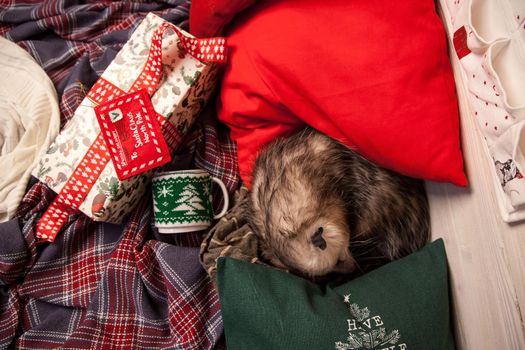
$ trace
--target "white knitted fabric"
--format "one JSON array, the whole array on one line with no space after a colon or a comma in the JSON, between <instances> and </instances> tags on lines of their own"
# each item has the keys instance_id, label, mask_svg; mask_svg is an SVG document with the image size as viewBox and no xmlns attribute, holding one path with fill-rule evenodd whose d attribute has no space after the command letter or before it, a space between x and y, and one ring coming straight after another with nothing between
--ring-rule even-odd
<instances>
[{"instance_id":1,"label":"white knitted fabric","mask_svg":"<svg viewBox=\"0 0 525 350\"><path fill-rule=\"evenodd\" d=\"M13 43L0 37L0 222L6 221L13 216L25 192L30 176L30 172L39 160L41 152L45 152L51 142L59 132L60 124L60 116L57 99L56 92L52 83L47 75L28 53Z\"/></svg>"}]
</instances>

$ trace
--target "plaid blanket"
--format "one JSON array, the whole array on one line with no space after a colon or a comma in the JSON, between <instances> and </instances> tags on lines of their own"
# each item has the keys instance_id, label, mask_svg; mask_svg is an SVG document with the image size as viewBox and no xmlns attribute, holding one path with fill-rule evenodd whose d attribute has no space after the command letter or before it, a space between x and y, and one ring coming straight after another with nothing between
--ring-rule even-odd
<instances>
[{"instance_id":1,"label":"plaid blanket","mask_svg":"<svg viewBox=\"0 0 525 350\"><path fill-rule=\"evenodd\" d=\"M55 194L42 183L35 183L27 193L20 206L17 218L0 226L0 348L127 348L211 349L218 343L223 329L217 292L198 260L198 247L202 239L201 234L160 235L152 227L151 193L147 192L141 203L132 214L124 226L93 222L81 214L71 215L54 244L36 242L34 232L36 223L51 201ZM182 27L186 26L189 6L187 1L168 0L155 2L133 1L84 1L82 6L75 1L47 1L1 2L0 7L0 34L24 47L42 66L52 79L61 98L62 124L70 118L85 94L111 61L145 15L151 11ZM222 179L232 194L239 183L235 148L225 128L217 123L215 107L211 103L188 135L168 168L202 168Z\"/></svg>"},{"instance_id":2,"label":"plaid blanket","mask_svg":"<svg viewBox=\"0 0 525 350\"><path fill-rule=\"evenodd\" d=\"M139 1L98 1L90 0L84 1L48 0L44 1L32 0L22 1L0 1L0 34L18 44L29 52L48 74L55 85L59 98L63 124L70 119L85 94L110 63L144 17L151 12L183 28L187 27L188 22L189 0Z\"/></svg>"},{"instance_id":3,"label":"plaid blanket","mask_svg":"<svg viewBox=\"0 0 525 350\"><path fill-rule=\"evenodd\" d=\"M147 198L138 206L123 229L117 225L94 223L83 215L72 216L55 244L39 246L35 243L34 227L43 210L54 197L54 193L39 182L26 195L20 208L22 231L17 219L0 226L0 234L5 243L0 246L0 279L4 285L0 310L0 348L14 347L22 349L49 348L117 348L138 349L148 348L211 349L222 333L222 323L217 293L198 261L198 249L163 242L152 234L150 227L151 201Z\"/></svg>"}]
</instances>

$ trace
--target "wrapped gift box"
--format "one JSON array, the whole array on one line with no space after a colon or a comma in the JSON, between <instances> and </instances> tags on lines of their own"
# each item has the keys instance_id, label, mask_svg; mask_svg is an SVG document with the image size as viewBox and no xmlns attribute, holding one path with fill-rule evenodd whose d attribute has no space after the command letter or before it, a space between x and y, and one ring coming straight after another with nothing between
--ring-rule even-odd
<instances>
[{"instance_id":1,"label":"wrapped gift box","mask_svg":"<svg viewBox=\"0 0 525 350\"><path fill-rule=\"evenodd\" d=\"M138 27L80 105L72 118L66 125L32 173L56 192L60 193L66 183L82 160L100 132L94 108L100 101L111 101L113 92L119 89L125 92L129 91L143 70L147 61L153 34L166 21L153 14L149 14ZM171 149L176 148L177 144L190 127L216 85L217 71L216 63L205 63L189 54L174 30L168 30L162 40L162 63L160 80L157 89L150 98L156 112L166 118L175 128L177 137L166 140ZM120 223L133 208L143 194L152 172L146 172L125 180L119 180L111 159L105 166L85 198L77 208L96 221ZM191 35L181 30L190 39Z\"/></svg>"}]
</instances>

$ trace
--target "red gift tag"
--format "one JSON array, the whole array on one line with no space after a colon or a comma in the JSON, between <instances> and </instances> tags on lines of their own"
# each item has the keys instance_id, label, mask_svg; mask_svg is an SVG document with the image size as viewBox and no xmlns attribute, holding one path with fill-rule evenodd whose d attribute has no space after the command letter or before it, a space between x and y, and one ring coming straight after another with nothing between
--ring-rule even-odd
<instances>
[{"instance_id":1,"label":"red gift tag","mask_svg":"<svg viewBox=\"0 0 525 350\"><path fill-rule=\"evenodd\" d=\"M164 164L171 160L169 151L157 121L156 114L146 90L139 90L95 107L95 111L103 137L112 159L118 178L123 180Z\"/></svg>"}]
</instances>

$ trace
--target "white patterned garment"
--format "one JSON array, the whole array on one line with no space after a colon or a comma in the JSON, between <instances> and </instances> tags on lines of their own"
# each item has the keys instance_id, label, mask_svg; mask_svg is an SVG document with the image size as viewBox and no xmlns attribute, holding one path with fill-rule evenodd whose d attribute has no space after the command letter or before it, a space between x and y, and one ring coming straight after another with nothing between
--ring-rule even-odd
<instances>
[{"instance_id":1,"label":"white patterned garment","mask_svg":"<svg viewBox=\"0 0 525 350\"><path fill-rule=\"evenodd\" d=\"M40 158L40 153L45 151L59 132L60 124L60 116L56 92L51 81L42 69L27 52L13 43L0 37L0 222L5 221L13 216L24 193L30 177L30 173Z\"/></svg>"},{"instance_id":2,"label":"white patterned garment","mask_svg":"<svg viewBox=\"0 0 525 350\"><path fill-rule=\"evenodd\" d=\"M468 117L475 118L479 129L485 140L486 148L490 161L494 166L493 177L500 209L503 218L507 223L525 219L525 87L525 0L445 0L444 16L448 24L449 35L454 38L454 46L461 65L463 81L466 86L473 115Z\"/></svg>"}]
</instances>

